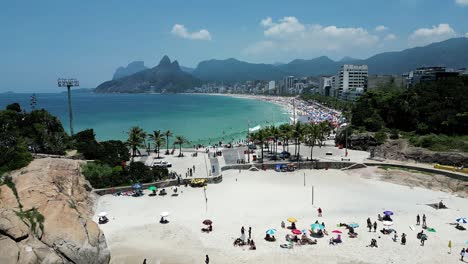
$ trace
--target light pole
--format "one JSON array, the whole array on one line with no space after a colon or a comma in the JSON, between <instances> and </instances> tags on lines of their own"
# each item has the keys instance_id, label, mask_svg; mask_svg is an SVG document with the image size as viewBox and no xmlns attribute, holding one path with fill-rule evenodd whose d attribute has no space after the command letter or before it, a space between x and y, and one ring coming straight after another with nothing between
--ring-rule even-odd
<instances>
[{"instance_id":1,"label":"light pole","mask_svg":"<svg viewBox=\"0 0 468 264\"><path fill-rule=\"evenodd\" d=\"M67 87L68 93L68 102L69 112L70 132L70 133L72 137L74 133L73 128L73 118L71 100L71 87L77 87L79 86L79 82L77 79L67 78L60 78L57 80L58 86L59 87Z\"/></svg>"}]
</instances>

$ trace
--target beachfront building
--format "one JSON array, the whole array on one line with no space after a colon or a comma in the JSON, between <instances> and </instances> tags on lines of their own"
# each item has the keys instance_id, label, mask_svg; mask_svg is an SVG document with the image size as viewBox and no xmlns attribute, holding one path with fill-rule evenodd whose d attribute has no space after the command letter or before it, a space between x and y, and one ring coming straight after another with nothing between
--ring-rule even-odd
<instances>
[{"instance_id":1,"label":"beachfront building","mask_svg":"<svg viewBox=\"0 0 468 264\"><path fill-rule=\"evenodd\" d=\"M321 95L328 96L332 96L332 90L333 76L322 76L320 77L319 88L319 92Z\"/></svg>"},{"instance_id":2,"label":"beachfront building","mask_svg":"<svg viewBox=\"0 0 468 264\"><path fill-rule=\"evenodd\" d=\"M283 78L283 88L281 92L281 94L288 94L293 87L294 89L294 76L287 76Z\"/></svg>"},{"instance_id":3,"label":"beachfront building","mask_svg":"<svg viewBox=\"0 0 468 264\"><path fill-rule=\"evenodd\" d=\"M436 66L430 67L421 67L407 73L403 74L406 82L406 88L409 88L419 83L424 82L440 80L451 77L456 77L460 75L460 72L452 69L447 69L446 67Z\"/></svg>"},{"instance_id":4,"label":"beachfront building","mask_svg":"<svg viewBox=\"0 0 468 264\"><path fill-rule=\"evenodd\" d=\"M337 93L337 97L343 100L347 100L350 98L354 98L360 94L363 94L360 92L362 89L363 92L367 91L368 73L368 65L357 65L345 64L344 66L343 64L339 73L339 83ZM350 96L351 93L355 96Z\"/></svg>"}]
</instances>

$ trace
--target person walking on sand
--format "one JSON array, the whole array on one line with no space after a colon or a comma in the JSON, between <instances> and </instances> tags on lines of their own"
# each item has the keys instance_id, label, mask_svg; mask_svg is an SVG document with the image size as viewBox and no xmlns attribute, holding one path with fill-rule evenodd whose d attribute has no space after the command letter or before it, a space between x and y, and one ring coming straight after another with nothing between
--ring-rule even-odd
<instances>
[{"instance_id":1,"label":"person walking on sand","mask_svg":"<svg viewBox=\"0 0 468 264\"><path fill-rule=\"evenodd\" d=\"M367 227L369 228L369 232L373 231L372 230L372 223L370 222L369 221Z\"/></svg>"},{"instance_id":2,"label":"person walking on sand","mask_svg":"<svg viewBox=\"0 0 468 264\"><path fill-rule=\"evenodd\" d=\"M375 232L376 232L377 226L377 222L375 221L373 225L374 231Z\"/></svg>"},{"instance_id":3,"label":"person walking on sand","mask_svg":"<svg viewBox=\"0 0 468 264\"><path fill-rule=\"evenodd\" d=\"M416 218L416 225L420 225L420 215L418 214Z\"/></svg>"},{"instance_id":4,"label":"person walking on sand","mask_svg":"<svg viewBox=\"0 0 468 264\"><path fill-rule=\"evenodd\" d=\"M322 209L320 207L317 209L318 215L318 217L322 217Z\"/></svg>"},{"instance_id":5,"label":"person walking on sand","mask_svg":"<svg viewBox=\"0 0 468 264\"><path fill-rule=\"evenodd\" d=\"M250 226L248 230L248 234L249 240L251 237L251 230L252 230Z\"/></svg>"},{"instance_id":6,"label":"person walking on sand","mask_svg":"<svg viewBox=\"0 0 468 264\"><path fill-rule=\"evenodd\" d=\"M406 244L406 234L404 233L402 233L401 240L401 244L404 245Z\"/></svg>"},{"instance_id":7,"label":"person walking on sand","mask_svg":"<svg viewBox=\"0 0 468 264\"><path fill-rule=\"evenodd\" d=\"M242 226L241 229L241 234L243 235L245 232L244 226Z\"/></svg>"},{"instance_id":8,"label":"person walking on sand","mask_svg":"<svg viewBox=\"0 0 468 264\"><path fill-rule=\"evenodd\" d=\"M426 217L424 213L423 215L422 220L423 225L426 226L427 225L426 221Z\"/></svg>"},{"instance_id":9,"label":"person walking on sand","mask_svg":"<svg viewBox=\"0 0 468 264\"><path fill-rule=\"evenodd\" d=\"M206 255L205 262L205 264L209 264L209 257L210 256Z\"/></svg>"},{"instance_id":10,"label":"person walking on sand","mask_svg":"<svg viewBox=\"0 0 468 264\"><path fill-rule=\"evenodd\" d=\"M460 260L464 262L464 257L466 253L467 255L465 248L463 248L460 253Z\"/></svg>"}]
</instances>

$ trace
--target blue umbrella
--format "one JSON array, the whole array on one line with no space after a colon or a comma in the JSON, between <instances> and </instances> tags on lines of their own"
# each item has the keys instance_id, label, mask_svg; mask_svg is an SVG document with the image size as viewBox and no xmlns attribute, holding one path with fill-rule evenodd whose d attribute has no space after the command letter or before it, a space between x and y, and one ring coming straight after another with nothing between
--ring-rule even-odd
<instances>
[{"instance_id":1,"label":"blue umbrella","mask_svg":"<svg viewBox=\"0 0 468 264\"><path fill-rule=\"evenodd\" d=\"M468 223L468 222L467 218L461 217L463 218L459 218L455 220L459 223L465 224Z\"/></svg>"},{"instance_id":2,"label":"blue umbrella","mask_svg":"<svg viewBox=\"0 0 468 264\"><path fill-rule=\"evenodd\" d=\"M313 229L320 229L320 230L324 229L324 226L320 224L314 223L316 224L312 224L311 227Z\"/></svg>"},{"instance_id":3,"label":"blue umbrella","mask_svg":"<svg viewBox=\"0 0 468 264\"><path fill-rule=\"evenodd\" d=\"M273 235L278 231L275 229L268 229L266 232L266 234Z\"/></svg>"},{"instance_id":4,"label":"blue umbrella","mask_svg":"<svg viewBox=\"0 0 468 264\"><path fill-rule=\"evenodd\" d=\"M307 234L309 232L305 229L304 229L300 231L304 234Z\"/></svg>"},{"instance_id":5,"label":"blue umbrella","mask_svg":"<svg viewBox=\"0 0 468 264\"><path fill-rule=\"evenodd\" d=\"M142 185L138 183L137 183L133 185L132 188L137 189L143 188L142 187Z\"/></svg>"},{"instance_id":6,"label":"blue umbrella","mask_svg":"<svg viewBox=\"0 0 468 264\"><path fill-rule=\"evenodd\" d=\"M355 228L359 227L359 224L355 223L351 223L347 225L350 227Z\"/></svg>"},{"instance_id":7,"label":"blue umbrella","mask_svg":"<svg viewBox=\"0 0 468 264\"><path fill-rule=\"evenodd\" d=\"M392 215L395 214L391 211L384 211L383 214L386 215Z\"/></svg>"}]
</instances>

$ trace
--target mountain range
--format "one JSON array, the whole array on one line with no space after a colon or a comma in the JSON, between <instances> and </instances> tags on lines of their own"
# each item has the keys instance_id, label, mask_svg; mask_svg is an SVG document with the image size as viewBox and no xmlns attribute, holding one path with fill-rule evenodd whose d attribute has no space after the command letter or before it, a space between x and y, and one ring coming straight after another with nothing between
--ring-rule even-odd
<instances>
[{"instance_id":1,"label":"mountain range","mask_svg":"<svg viewBox=\"0 0 468 264\"><path fill-rule=\"evenodd\" d=\"M173 93L181 92L194 87L201 86L202 81L194 77L189 73L182 71L177 60L171 62L168 56L164 56L156 67L143 70L127 76L102 83L95 90L95 92L104 93L134 93L157 92L175 92Z\"/></svg>"},{"instance_id":2,"label":"mountain range","mask_svg":"<svg viewBox=\"0 0 468 264\"><path fill-rule=\"evenodd\" d=\"M299 76L297 77L308 76L332 75L337 73L343 64L368 64L370 74L401 74L422 66L444 66L452 68L468 68L468 38L455 38L444 41L430 44L426 46L407 49L402 51L381 53L366 59L356 59L349 57L345 57L341 60L335 61L325 56L312 59L296 59L288 63L265 64L244 62L233 58L222 60L213 59L200 62L195 69L177 66L172 68L177 74L153 76L161 65L151 69L146 69L143 62L130 63L127 67L120 67L114 75L114 80L100 85L98 91L106 91L107 87L119 87L125 90L123 86L132 87L131 91L144 91L163 88L169 91L179 91L184 89L189 84L200 84L201 80L205 82L212 81L232 83L250 80L279 80L288 75ZM167 63L168 59L166 55L161 62ZM163 77L166 79L159 81L155 80ZM168 79L176 77L173 81ZM134 73L139 68L140 72ZM120 79L115 80L117 75ZM153 89L148 88L153 85Z\"/></svg>"}]
</instances>

